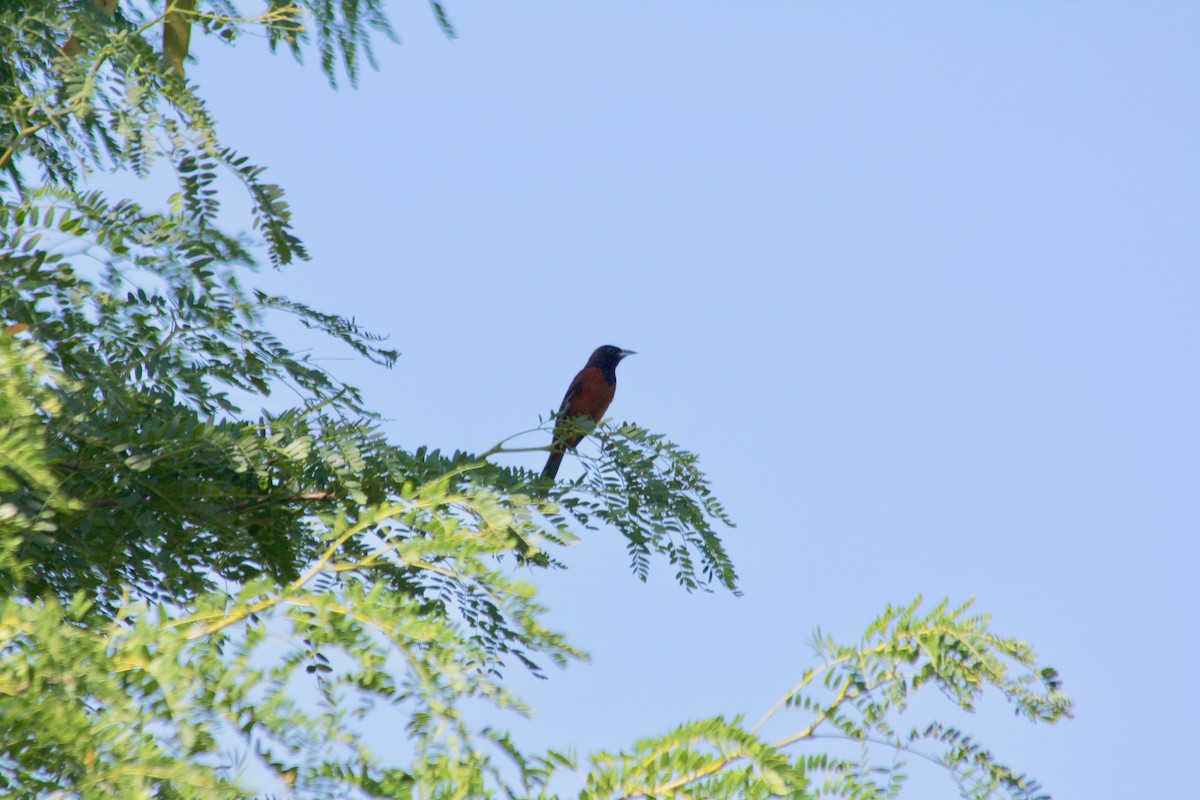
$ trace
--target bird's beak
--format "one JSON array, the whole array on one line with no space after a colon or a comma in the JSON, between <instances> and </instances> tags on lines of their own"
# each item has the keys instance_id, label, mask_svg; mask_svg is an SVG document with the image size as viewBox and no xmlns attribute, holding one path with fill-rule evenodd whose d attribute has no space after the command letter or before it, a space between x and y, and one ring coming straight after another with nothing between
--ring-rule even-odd
<instances>
[{"instance_id":1,"label":"bird's beak","mask_svg":"<svg viewBox=\"0 0 1200 800\"><path fill-rule=\"evenodd\" d=\"M628 356L636 354L636 351L628 350L620 350L619 354L621 359L622 359Z\"/></svg>"}]
</instances>

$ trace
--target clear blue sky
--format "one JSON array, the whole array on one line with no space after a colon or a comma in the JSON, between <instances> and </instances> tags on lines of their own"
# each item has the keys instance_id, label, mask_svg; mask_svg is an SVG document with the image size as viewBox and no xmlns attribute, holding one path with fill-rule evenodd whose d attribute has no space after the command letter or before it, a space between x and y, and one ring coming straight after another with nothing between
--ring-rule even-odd
<instances>
[{"instance_id":1,"label":"clear blue sky","mask_svg":"<svg viewBox=\"0 0 1200 800\"><path fill-rule=\"evenodd\" d=\"M359 91L329 92L320 76L247 41L232 50L205 45L194 69L230 144L265 165L287 189L313 262L263 280L299 299L350 315L391 337L403 356L392 372L345 360L332 368L365 388L398 443L481 450L549 413L593 347L608 342L640 352L623 365L611 416L644 424L697 452L738 526L726 534L746 595L685 595L662 564L645 586L631 576L617 535L593 532L544 588L553 616L595 659L543 682L519 681L540 716L515 727L528 744L618 747L692 717L765 711L812 660L806 644L816 626L852 641L888 602L976 596L998 631L1031 640L1079 703L1075 721L1034 728L995 703L964 724L1002 758L1033 774L1058 798L1181 797L1195 781L1184 755L1195 721L1200 495L1200 3L494 2L448 0L460 39L445 41L421 3L393 4L402 46L379 45L380 72L364 74ZM933 778L921 797L955 797L953 784Z\"/></svg>"}]
</instances>

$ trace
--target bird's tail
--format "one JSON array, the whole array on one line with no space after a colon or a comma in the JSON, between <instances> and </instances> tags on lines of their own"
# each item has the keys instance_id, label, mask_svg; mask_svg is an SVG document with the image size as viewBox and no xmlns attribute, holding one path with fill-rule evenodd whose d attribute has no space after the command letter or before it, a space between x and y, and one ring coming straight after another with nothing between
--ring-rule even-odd
<instances>
[{"instance_id":1,"label":"bird's tail","mask_svg":"<svg viewBox=\"0 0 1200 800\"><path fill-rule=\"evenodd\" d=\"M542 477L547 478L554 479L558 472L565 453L561 450L556 450L551 453L542 472Z\"/></svg>"}]
</instances>

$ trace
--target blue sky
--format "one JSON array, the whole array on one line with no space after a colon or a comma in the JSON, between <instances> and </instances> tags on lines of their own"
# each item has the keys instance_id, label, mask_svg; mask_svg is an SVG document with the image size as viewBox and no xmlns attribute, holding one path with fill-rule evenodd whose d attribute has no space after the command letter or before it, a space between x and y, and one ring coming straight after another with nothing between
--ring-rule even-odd
<instances>
[{"instance_id":1,"label":"blue sky","mask_svg":"<svg viewBox=\"0 0 1200 800\"><path fill-rule=\"evenodd\" d=\"M738 526L726 535L746 596L684 594L662 564L646 586L632 578L616 534L593 532L543 588L553 619L595 658L543 682L519 680L539 717L515 727L527 743L616 748L685 720L718 713L760 716L813 660L806 644L816 626L852 641L888 602L976 596L998 631L1031 641L1078 701L1077 719L1057 727L1028 726L994 703L964 724L1002 758L1037 777L1056 798L1177 797L1192 780L1182 757L1198 708L1189 684L1200 650L1195 619L1200 471L1200 46L1200 6L1193 3L485 2L450 0L459 39L445 40L420 2L394 8L401 46L379 45L380 72L364 73L359 90L328 91L320 75L245 41L232 50L204 44L190 75L203 86L227 140L285 186L314 260L262 282L387 334L404 356L391 372L347 359L329 366L364 389L399 444L482 450L551 411L593 347L607 342L639 351L623 365L611 417L638 422L696 451ZM922 797L955 797L953 784L914 764ZM345 358L333 345L316 342L318 356ZM537 453L512 462L539 466Z\"/></svg>"}]
</instances>

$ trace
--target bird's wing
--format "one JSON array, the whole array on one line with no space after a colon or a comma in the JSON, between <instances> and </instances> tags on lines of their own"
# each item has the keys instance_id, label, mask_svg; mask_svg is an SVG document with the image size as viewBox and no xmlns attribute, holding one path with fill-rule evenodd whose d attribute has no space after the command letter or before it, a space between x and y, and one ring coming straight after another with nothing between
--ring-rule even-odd
<instances>
[{"instance_id":1,"label":"bird's wing","mask_svg":"<svg viewBox=\"0 0 1200 800\"><path fill-rule=\"evenodd\" d=\"M572 406L581 393L584 383L584 373L582 370L573 380L568 389L557 413L554 434L554 441L559 447L564 444L568 447L573 447L580 437L572 437L569 442L566 432L571 428Z\"/></svg>"},{"instance_id":2,"label":"bird's wing","mask_svg":"<svg viewBox=\"0 0 1200 800\"><path fill-rule=\"evenodd\" d=\"M582 390L584 374L582 370L574 379L570 385L565 395L558 411L558 417L565 417L571 406Z\"/></svg>"}]
</instances>

